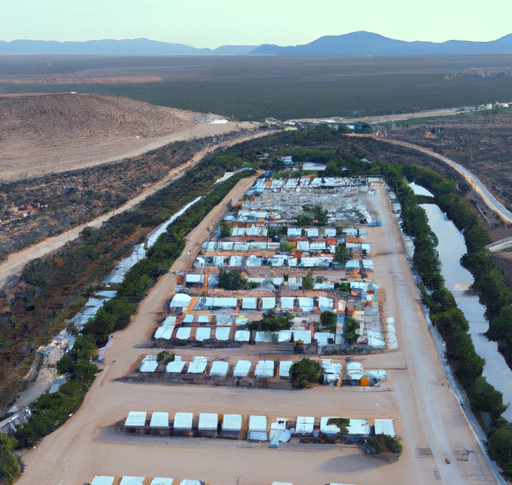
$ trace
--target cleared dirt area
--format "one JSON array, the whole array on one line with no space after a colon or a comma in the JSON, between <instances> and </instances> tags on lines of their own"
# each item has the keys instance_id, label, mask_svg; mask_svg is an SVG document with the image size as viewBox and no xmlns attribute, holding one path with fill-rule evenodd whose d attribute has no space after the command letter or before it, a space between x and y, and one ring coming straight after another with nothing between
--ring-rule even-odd
<instances>
[{"instance_id":1,"label":"cleared dirt area","mask_svg":"<svg viewBox=\"0 0 512 485\"><path fill-rule=\"evenodd\" d=\"M79 411L60 429L43 440L39 446L24 455L25 471L18 484L25 485L81 484L97 475L161 476L202 479L214 485L265 484L275 480L292 482L296 485L342 483L394 485L398 483L431 484L488 484L496 482L447 380L423 315L396 222L383 188L379 188L373 210L384 226L369 230L369 240L374 244L375 278L385 290L383 317L395 317L400 350L361 358L364 367L388 369L388 381L383 388L349 388L319 387L304 391L287 391L123 383L113 380L132 371L139 356L146 352L136 346L149 338L156 322L166 308L175 282L175 271L184 267L191 259L207 231L220 217L229 201L238 199L251 183L248 179L242 181L223 201L189 236L187 248L168 274L163 276L141 304L130 326L114 336L114 343L105 355L105 368L98 376ZM277 450L268 449L268 444L141 436L134 437L112 432L109 426L124 418L130 410L169 411L263 413L273 416L319 416L336 415L367 418L393 417L404 444L404 451L398 462L371 458L339 446L283 445ZM249 346L237 352L256 353L259 347ZM217 355L216 351L206 352L202 348L201 355Z\"/></svg>"},{"instance_id":2,"label":"cleared dirt area","mask_svg":"<svg viewBox=\"0 0 512 485\"><path fill-rule=\"evenodd\" d=\"M197 153L187 162L178 168L172 170L162 179L148 188L138 195L130 200L120 207L88 222L56 236L48 238L41 242L31 246L23 250L9 255L7 259L0 264L0 287L4 285L8 278L12 275L19 273L27 263L36 258L40 258L54 251L63 246L67 242L77 238L82 230L86 227L100 227L103 223L116 215L136 207L139 203L181 177L186 171L191 169L196 165L209 153L220 147L228 147L238 143L269 134L268 132L257 132L257 133L230 141L208 148L202 150Z\"/></svg>"},{"instance_id":3,"label":"cleared dirt area","mask_svg":"<svg viewBox=\"0 0 512 485\"><path fill-rule=\"evenodd\" d=\"M165 107L154 106L129 99L91 94L72 94L68 92L55 94L0 96L0 141L2 148L0 159L0 180L25 178L46 173L72 170L132 157L179 140L188 140L213 136L238 130L242 125L232 122L219 123L220 117L213 115L206 115Z\"/></svg>"}]
</instances>

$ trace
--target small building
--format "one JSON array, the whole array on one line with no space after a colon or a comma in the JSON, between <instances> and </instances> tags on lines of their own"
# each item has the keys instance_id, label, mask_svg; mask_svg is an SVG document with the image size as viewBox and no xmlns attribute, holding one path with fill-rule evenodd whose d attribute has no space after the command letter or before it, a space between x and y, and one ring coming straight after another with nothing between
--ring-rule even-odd
<instances>
[{"instance_id":1,"label":"small building","mask_svg":"<svg viewBox=\"0 0 512 485\"><path fill-rule=\"evenodd\" d=\"M252 366L252 362L245 360L238 360L234 368L233 375L233 377L238 378L243 378L247 377L249 373Z\"/></svg>"},{"instance_id":2,"label":"small building","mask_svg":"<svg viewBox=\"0 0 512 485\"><path fill-rule=\"evenodd\" d=\"M209 340L211 335L211 328L207 327L200 327L196 329L196 340L199 341Z\"/></svg>"},{"instance_id":3,"label":"small building","mask_svg":"<svg viewBox=\"0 0 512 485\"><path fill-rule=\"evenodd\" d=\"M208 362L208 357L200 356L194 356L192 361L189 365L187 373L191 374L202 374L205 372Z\"/></svg>"},{"instance_id":4,"label":"small building","mask_svg":"<svg viewBox=\"0 0 512 485\"><path fill-rule=\"evenodd\" d=\"M244 297L242 300L242 309L247 310L256 310L257 308L257 298L253 297Z\"/></svg>"},{"instance_id":5,"label":"small building","mask_svg":"<svg viewBox=\"0 0 512 485\"><path fill-rule=\"evenodd\" d=\"M241 435L242 427L242 416L239 414L224 414L222 424L221 438L226 439L240 439Z\"/></svg>"},{"instance_id":6,"label":"small building","mask_svg":"<svg viewBox=\"0 0 512 485\"><path fill-rule=\"evenodd\" d=\"M249 342L250 338L250 331L246 330L237 330L235 334L235 341L244 342Z\"/></svg>"},{"instance_id":7,"label":"small building","mask_svg":"<svg viewBox=\"0 0 512 485\"><path fill-rule=\"evenodd\" d=\"M291 366L293 365L294 361L280 361L279 366L279 377L283 379L289 379Z\"/></svg>"},{"instance_id":8,"label":"small building","mask_svg":"<svg viewBox=\"0 0 512 485\"><path fill-rule=\"evenodd\" d=\"M181 356L175 356L175 360L171 362L169 362L166 366L166 372L169 373L182 373L186 364L186 362L181 360Z\"/></svg>"},{"instance_id":9,"label":"small building","mask_svg":"<svg viewBox=\"0 0 512 485\"><path fill-rule=\"evenodd\" d=\"M210 376L213 377L226 377L228 372L229 366L229 362L225 361L221 361L216 360L212 364L210 371Z\"/></svg>"},{"instance_id":10,"label":"small building","mask_svg":"<svg viewBox=\"0 0 512 485\"><path fill-rule=\"evenodd\" d=\"M95 476L95 477L91 483L91 485L113 485L115 478L116 477L110 476Z\"/></svg>"},{"instance_id":11,"label":"small building","mask_svg":"<svg viewBox=\"0 0 512 485\"><path fill-rule=\"evenodd\" d=\"M192 436L193 434L192 428L193 424L193 413L185 412L179 412L175 414L173 425L173 435L178 436Z\"/></svg>"},{"instance_id":12,"label":"small building","mask_svg":"<svg viewBox=\"0 0 512 485\"><path fill-rule=\"evenodd\" d=\"M198 430L198 436L211 438L217 435L218 429L218 414L212 413L199 413Z\"/></svg>"},{"instance_id":13,"label":"small building","mask_svg":"<svg viewBox=\"0 0 512 485\"><path fill-rule=\"evenodd\" d=\"M313 434L315 421L315 417L310 417L298 416L296 424L295 433L303 435Z\"/></svg>"},{"instance_id":14,"label":"small building","mask_svg":"<svg viewBox=\"0 0 512 485\"><path fill-rule=\"evenodd\" d=\"M143 485L145 480L145 477L124 476L123 476L119 484L120 485Z\"/></svg>"},{"instance_id":15,"label":"small building","mask_svg":"<svg viewBox=\"0 0 512 485\"><path fill-rule=\"evenodd\" d=\"M380 435L382 434L386 436L394 437L396 436L394 426L393 419L375 419L374 424L374 435Z\"/></svg>"},{"instance_id":16,"label":"small building","mask_svg":"<svg viewBox=\"0 0 512 485\"><path fill-rule=\"evenodd\" d=\"M264 360L260 360L257 365L255 371L254 376L257 378L262 378L269 379L274 376L274 368L275 364L274 361Z\"/></svg>"},{"instance_id":17,"label":"small building","mask_svg":"<svg viewBox=\"0 0 512 485\"><path fill-rule=\"evenodd\" d=\"M155 432L159 434L168 434L170 430L169 417L169 412L153 412L151 416L150 423L150 429Z\"/></svg>"},{"instance_id":18,"label":"small building","mask_svg":"<svg viewBox=\"0 0 512 485\"><path fill-rule=\"evenodd\" d=\"M215 339L221 341L227 341L229 338L231 330L231 327L216 327L215 330Z\"/></svg>"},{"instance_id":19,"label":"small building","mask_svg":"<svg viewBox=\"0 0 512 485\"><path fill-rule=\"evenodd\" d=\"M146 373L151 373L155 371L158 366L157 357L156 355L149 355L145 356L141 363L139 367L139 371L142 372Z\"/></svg>"},{"instance_id":20,"label":"small building","mask_svg":"<svg viewBox=\"0 0 512 485\"><path fill-rule=\"evenodd\" d=\"M134 430L139 429L144 427L146 423L147 412L130 411L128 416L125 421L124 428L128 430Z\"/></svg>"},{"instance_id":21,"label":"small building","mask_svg":"<svg viewBox=\"0 0 512 485\"><path fill-rule=\"evenodd\" d=\"M152 481L151 481L149 485L172 485L174 480L171 478L158 477L154 477Z\"/></svg>"},{"instance_id":22,"label":"small building","mask_svg":"<svg viewBox=\"0 0 512 485\"><path fill-rule=\"evenodd\" d=\"M173 298L171 301L170 306L172 312L173 309L180 308L185 308L189 305L192 298L192 297L184 293L177 293Z\"/></svg>"},{"instance_id":23,"label":"small building","mask_svg":"<svg viewBox=\"0 0 512 485\"><path fill-rule=\"evenodd\" d=\"M249 441L268 441L267 430L267 417L262 415L250 415L249 419L249 423L248 436Z\"/></svg>"}]
</instances>

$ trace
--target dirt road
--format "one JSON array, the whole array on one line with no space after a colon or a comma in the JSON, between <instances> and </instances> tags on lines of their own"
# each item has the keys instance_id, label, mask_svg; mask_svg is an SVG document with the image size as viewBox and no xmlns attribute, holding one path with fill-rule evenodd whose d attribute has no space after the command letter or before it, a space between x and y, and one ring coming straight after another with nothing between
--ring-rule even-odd
<instances>
[{"instance_id":1,"label":"dirt road","mask_svg":"<svg viewBox=\"0 0 512 485\"><path fill-rule=\"evenodd\" d=\"M373 211L383 223L382 227L368 230L376 269L375 278L385 291L384 316L393 316L396 320L400 350L358 359L368 368L388 368L389 379L383 388L337 388L321 387L300 392L185 385L127 384L112 380L134 370L136 359L147 352L135 347L150 337L162 310L166 310L175 280L174 272L190 261L207 230L222 214L228 202L242 195L250 182L244 179L189 236L184 254L160 280L141 304L130 326L114 336L114 343L105 356L106 367L98 376L79 411L62 427L23 457L26 467L19 485L78 485L98 474L115 475L185 477L202 479L214 485L232 485L237 479L240 485L266 484L275 480L291 482L295 485L341 483L393 485L400 484L487 484L496 483L473 434L447 382L422 313L395 219L383 188L379 188ZM125 417L130 410L169 411L263 413L273 416L310 416L393 417L404 444L404 451L398 462L376 459L336 446L283 445L277 450L268 449L268 444L250 444L245 442L124 435L105 427ZM184 352L194 355L231 355L229 350L210 351L190 349ZM257 347L246 346L235 353L257 354Z\"/></svg>"},{"instance_id":2,"label":"dirt road","mask_svg":"<svg viewBox=\"0 0 512 485\"><path fill-rule=\"evenodd\" d=\"M373 135L347 135L353 137L362 137L371 138L378 141L413 149L421 152L437 159L450 166L463 176L466 181L480 196L489 209L497 214L502 221L506 224L512 224L512 213L508 210L498 201L478 178L471 172L456 162L446 157L436 153L429 149L421 146L406 142L381 137Z\"/></svg>"},{"instance_id":3,"label":"dirt road","mask_svg":"<svg viewBox=\"0 0 512 485\"><path fill-rule=\"evenodd\" d=\"M77 238L82 230L86 227L99 227L106 221L116 215L131 209L144 200L155 193L181 177L188 170L189 170L199 163L205 156L220 147L229 147L244 141L257 138L273 133L264 131L255 133L239 139L226 142L204 149L197 153L188 161L183 165L170 171L166 177L157 182L129 201L120 207L101 216L85 224L76 227L57 236L51 237L35 245L29 247L23 250L8 256L7 260L0 264L0 287L4 285L8 278L12 275L19 273L28 262L36 258L40 258L58 249L67 242Z\"/></svg>"}]
</instances>

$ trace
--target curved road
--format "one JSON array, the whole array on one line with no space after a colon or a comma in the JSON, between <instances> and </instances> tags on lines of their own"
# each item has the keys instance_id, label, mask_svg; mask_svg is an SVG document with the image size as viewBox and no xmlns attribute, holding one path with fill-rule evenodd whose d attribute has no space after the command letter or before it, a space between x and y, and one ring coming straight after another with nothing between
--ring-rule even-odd
<instances>
[{"instance_id":1,"label":"curved road","mask_svg":"<svg viewBox=\"0 0 512 485\"><path fill-rule=\"evenodd\" d=\"M505 224L512 224L512 213L503 206L474 174L456 162L444 156L438 154L427 148L410 143L397 140L388 139L372 135L354 135L347 135L354 137L371 138L375 140L416 150L433 157L445 163L454 169L463 176L466 181L481 197L490 210L496 213Z\"/></svg>"}]
</instances>

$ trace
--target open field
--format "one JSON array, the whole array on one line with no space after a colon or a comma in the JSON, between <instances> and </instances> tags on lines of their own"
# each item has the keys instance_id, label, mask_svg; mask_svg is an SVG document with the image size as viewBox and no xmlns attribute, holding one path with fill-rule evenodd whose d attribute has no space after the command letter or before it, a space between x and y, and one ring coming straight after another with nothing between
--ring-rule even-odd
<instances>
[{"instance_id":1,"label":"open field","mask_svg":"<svg viewBox=\"0 0 512 485\"><path fill-rule=\"evenodd\" d=\"M0 96L0 126L2 149L0 160L0 179L6 180L31 177L46 173L67 171L136 156L162 146L181 140L189 140L228 133L239 129L235 123L212 124L218 117L163 107L158 107L127 99L86 94L72 94L67 93L33 96Z\"/></svg>"},{"instance_id":2,"label":"open field","mask_svg":"<svg viewBox=\"0 0 512 485\"><path fill-rule=\"evenodd\" d=\"M512 55L494 56L388 57L297 57L272 56L192 57L181 56L173 57L3 56L0 68L0 93L33 92L77 91L122 96L158 105L203 112L211 112L244 120L263 120L270 115L279 119L337 116L365 116L411 112L439 108L447 108L511 100L510 77L512 70Z\"/></svg>"},{"instance_id":3,"label":"open field","mask_svg":"<svg viewBox=\"0 0 512 485\"><path fill-rule=\"evenodd\" d=\"M395 218L384 190L380 187L371 211L384 225L369 231L369 239L375 243L375 277L386 291L382 317L394 316L400 350L366 357L362 361L365 366L388 369L388 389L341 389L322 387L298 392L142 384L125 384L113 380L130 372L141 351L135 346L149 338L160 313L167 305L175 283L175 271L184 267L192 260L210 226L218 220L228 202L242 196L250 181L244 180L189 234L185 257L178 259L169 273L163 276L140 305L131 325L114 336L114 343L105 356L105 367L98 376L79 411L64 425L23 456L26 467L19 484L80 484L98 474L148 476L187 476L209 481L212 485L231 484L238 478L241 484L267 483L273 480L290 481L298 485L340 482L362 484L433 483L459 484L496 483L475 438L447 381L418 301L417 290L410 272ZM143 437L139 439L110 433L105 429L134 409L141 410L259 413L274 415L343 415L367 417L393 417L404 442L404 451L398 462L373 459L338 447L283 445L276 451L261 445L240 446L240 442L224 442ZM255 347L247 347L245 352L254 353Z\"/></svg>"}]
</instances>

